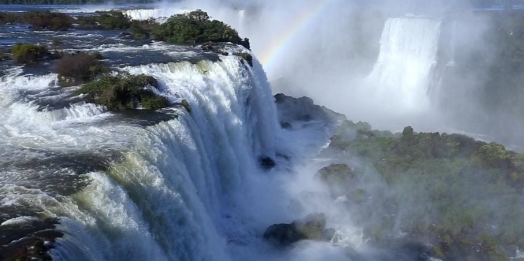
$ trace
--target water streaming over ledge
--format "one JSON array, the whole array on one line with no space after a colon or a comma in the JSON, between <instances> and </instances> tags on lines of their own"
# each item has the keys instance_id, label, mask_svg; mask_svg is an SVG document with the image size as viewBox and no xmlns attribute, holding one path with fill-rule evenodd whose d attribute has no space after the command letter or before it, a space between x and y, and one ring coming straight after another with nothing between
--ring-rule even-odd
<instances>
[{"instance_id":1,"label":"water streaming over ledge","mask_svg":"<svg viewBox=\"0 0 524 261\"><path fill-rule=\"evenodd\" d=\"M241 199L249 198L250 176L264 172L258 165L258 158L262 156L274 158L278 124L274 102L267 80L259 64L253 69L244 61L232 55L216 62L204 60L197 63L183 62L163 64L151 64L123 68L133 74L143 73L156 77L160 84L160 94L175 102L185 98L191 105L191 113L176 108L179 117L144 128L115 120L104 121L110 114L100 107L80 102L57 110L39 110L35 101L26 102L19 94L24 90L44 92L54 85L56 78L53 74L41 76L8 75L2 78L0 89L6 94L2 98L2 135L0 141L13 156L2 158L2 163L13 161L43 161L46 154L75 153L79 155L95 154L107 158L107 171L92 171L77 173L72 169L65 171L63 179L75 179L80 175L88 177L89 185L69 196L48 193L42 187L26 192L22 185L18 186L15 173L11 175L2 171L2 179L8 179L1 188L3 206L25 206L29 211L42 212L47 216L61 217L61 228L65 233L51 254L57 260L142 260L150 258L154 260L228 260L223 233L228 222L225 217L236 218L238 213L244 212ZM25 166L31 171L39 171L44 179L56 175L35 165ZM117 151L120 156L111 159L109 151Z\"/></svg>"},{"instance_id":2,"label":"water streaming over ledge","mask_svg":"<svg viewBox=\"0 0 524 261\"><path fill-rule=\"evenodd\" d=\"M366 80L369 87L373 89L372 93L377 102L389 109L393 109L398 112L424 111L430 106L429 91L434 84L434 70L437 64L441 22L433 19L411 17L389 18L385 25L380 42L380 53L378 59L372 71Z\"/></svg>"}]
</instances>

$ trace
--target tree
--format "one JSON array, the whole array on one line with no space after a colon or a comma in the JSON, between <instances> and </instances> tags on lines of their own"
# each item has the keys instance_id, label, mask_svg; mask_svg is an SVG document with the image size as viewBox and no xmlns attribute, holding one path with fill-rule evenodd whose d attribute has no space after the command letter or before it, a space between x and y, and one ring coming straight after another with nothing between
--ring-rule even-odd
<instances>
[{"instance_id":1,"label":"tree","mask_svg":"<svg viewBox=\"0 0 524 261\"><path fill-rule=\"evenodd\" d=\"M198 10L193 11L188 14L189 19L195 20L201 22L209 20L210 18L208 14L200 9L196 9Z\"/></svg>"}]
</instances>

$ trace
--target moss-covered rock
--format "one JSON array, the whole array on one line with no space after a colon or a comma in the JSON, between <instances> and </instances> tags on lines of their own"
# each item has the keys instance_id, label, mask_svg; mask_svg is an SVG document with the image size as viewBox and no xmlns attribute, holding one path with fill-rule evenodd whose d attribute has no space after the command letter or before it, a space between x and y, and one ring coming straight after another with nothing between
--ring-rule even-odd
<instances>
[{"instance_id":1,"label":"moss-covered rock","mask_svg":"<svg viewBox=\"0 0 524 261\"><path fill-rule=\"evenodd\" d=\"M307 216L304 219L296 220L289 224L275 224L269 227L265 232L263 236L265 239L279 246L287 246L302 240L331 240L334 234L333 229L326 229L326 218L324 213L315 213Z\"/></svg>"},{"instance_id":2,"label":"moss-covered rock","mask_svg":"<svg viewBox=\"0 0 524 261\"><path fill-rule=\"evenodd\" d=\"M234 53L234 55L235 55L242 58L244 60L252 67L253 67L253 59L252 55L246 52L237 52L239 53Z\"/></svg>"},{"instance_id":3,"label":"moss-covered rock","mask_svg":"<svg viewBox=\"0 0 524 261\"><path fill-rule=\"evenodd\" d=\"M101 57L99 53L90 54L84 53L77 53L79 54L67 55L62 57L57 63L55 70L58 75L59 83L60 86L68 86L79 85L93 80L99 75L109 70L104 66L102 62L98 61Z\"/></svg>"},{"instance_id":4,"label":"moss-covered rock","mask_svg":"<svg viewBox=\"0 0 524 261\"><path fill-rule=\"evenodd\" d=\"M47 218L39 219L35 218L35 219L27 222L21 223L4 225L0 226L0 260L11 261L32 260L49 261L53 260L48 252L55 246L53 244L58 237L62 237L64 234L56 229L56 225L59 223L57 219L51 218Z\"/></svg>"},{"instance_id":5,"label":"moss-covered rock","mask_svg":"<svg viewBox=\"0 0 524 261\"><path fill-rule=\"evenodd\" d=\"M190 103L185 99L183 99L180 104L189 112L191 112L192 109Z\"/></svg>"},{"instance_id":6,"label":"moss-covered rock","mask_svg":"<svg viewBox=\"0 0 524 261\"><path fill-rule=\"evenodd\" d=\"M76 91L76 94L85 94L88 101L105 106L112 111L117 111L137 109L141 106L145 109L150 110L155 110L169 106L168 100L164 97L155 93L151 88L155 88L159 85L154 77L143 75L118 75L116 76L106 75L101 78L93 82L83 85L80 89Z\"/></svg>"},{"instance_id":7,"label":"moss-covered rock","mask_svg":"<svg viewBox=\"0 0 524 261\"><path fill-rule=\"evenodd\" d=\"M27 43L18 43L13 46L11 53L13 60L18 63L22 63L26 64L29 63L33 63L43 59L46 55L50 54L45 46L38 45Z\"/></svg>"}]
</instances>

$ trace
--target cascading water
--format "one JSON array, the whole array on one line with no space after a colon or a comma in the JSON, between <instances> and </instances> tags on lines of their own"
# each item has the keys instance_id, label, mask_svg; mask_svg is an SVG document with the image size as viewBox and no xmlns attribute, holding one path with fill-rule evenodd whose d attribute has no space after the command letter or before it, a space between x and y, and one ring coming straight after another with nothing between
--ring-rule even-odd
<instances>
[{"instance_id":1,"label":"cascading water","mask_svg":"<svg viewBox=\"0 0 524 261\"><path fill-rule=\"evenodd\" d=\"M364 245L361 231L352 227L350 215L337 207L338 203L328 197L324 187L317 186L317 171L325 162L309 162L297 170L294 164L311 159L329 140L331 124L324 117L303 109L313 105L307 100L284 109L279 113L302 116L294 123L291 116L282 125L291 127L285 130L280 128L275 103L264 72L256 58L251 66L233 53L250 52L244 48L227 45L228 55L204 52L199 48L165 45L154 43L141 45L114 37L114 43L96 47L86 39L83 51L101 51L104 56L117 58L116 67L131 74L146 74L154 77L161 85L154 91L178 105L185 100L190 106L174 107L155 112L162 115L160 120L150 120L154 115L147 112L132 111L133 117L108 112L104 107L85 102L73 94L74 88L57 87L57 74L25 75L24 68L10 69L0 80L0 148L0 227L26 223L40 218L58 218L57 228L61 233L50 253L54 260L323 260L348 260L348 249ZM421 18L398 18L388 20L382 36L380 57L368 79L376 88L376 94L399 101L411 109L425 97L436 58L440 22ZM330 242L302 242L286 251L277 251L261 238L267 226L280 222L286 222L316 211L326 213L328 225L334 228L337 240ZM134 19L158 18L182 11L150 9L125 11ZM247 21L246 12L235 9L222 14L236 13L230 18L241 25ZM148 55L179 62L160 63L143 61ZM272 171L264 170L260 159L269 159L277 163ZM146 119L135 115L146 112ZM144 52L144 56L132 56Z\"/></svg>"},{"instance_id":2,"label":"cascading water","mask_svg":"<svg viewBox=\"0 0 524 261\"><path fill-rule=\"evenodd\" d=\"M217 62L204 60L194 64L187 62L145 65L124 68L132 74L144 73L155 77L160 83L160 93L175 102L185 98L191 106L191 113L177 108L177 118L144 128L108 119L113 116L100 107L89 104L81 103L55 110L40 110L36 104L19 95L25 91L44 91L52 87L57 75L51 74L43 77L15 76L19 71L2 78L0 89L6 94L2 99L2 143L15 157L2 157L2 165L15 161L43 160L43 154L52 151L60 154L74 153L81 155L96 154L107 159L108 171L89 171L82 176L89 182L86 186L70 195L50 193L44 189L27 191L18 186L14 175L7 175L21 170L12 169L1 173L3 178L11 177L15 180L5 180L1 189L3 207L22 205L31 210L42 212L45 216L60 217L60 229L66 234L57 243L51 254L57 260L230 260L224 235L234 230L229 227L240 219L250 201L250 192L254 184L250 179L264 171L258 166L258 158L262 156L274 158L278 124L274 102L264 74L258 63L253 70L239 58L230 55ZM63 175L65 180L81 174L70 168ZM55 178L55 174L41 169L43 178ZM110 159L108 151L117 152L120 156ZM64 97L51 97L57 100Z\"/></svg>"},{"instance_id":3,"label":"cascading water","mask_svg":"<svg viewBox=\"0 0 524 261\"><path fill-rule=\"evenodd\" d=\"M387 20L383 31L380 43L380 53L378 59L372 71L366 79L366 88L371 89L372 99L385 108L386 111L391 110L396 112L405 113L424 111L429 105L428 91L433 83L433 71L437 62L437 54L439 42L441 22L437 20L411 17L404 17L400 18L391 18Z\"/></svg>"},{"instance_id":4,"label":"cascading water","mask_svg":"<svg viewBox=\"0 0 524 261\"><path fill-rule=\"evenodd\" d=\"M192 11L187 9L173 8L165 8L161 9L134 9L124 10L123 13L131 18L131 19L136 20L146 20L151 18L156 19L162 18L166 18L176 14L180 14L189 12Z\"/></svg>"}]
</instances>

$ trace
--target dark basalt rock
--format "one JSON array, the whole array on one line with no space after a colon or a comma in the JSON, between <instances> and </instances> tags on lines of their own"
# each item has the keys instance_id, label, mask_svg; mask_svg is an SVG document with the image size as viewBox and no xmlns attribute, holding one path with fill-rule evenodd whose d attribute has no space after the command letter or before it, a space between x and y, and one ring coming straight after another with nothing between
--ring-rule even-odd
<instances>
[{"instance_id":1,"label":"dark basalt rock","mask_svg":"<svg viewBox=\"0 0 524 261\"><path fill-rule=\"evenodd\" d=\"M287 122L280 122L281 128L284 129L291 129L293 127L291 123Z\"/></svg>"},{"instance_id":2,"label":"dark basalt rock","mask_svg":"<svg viewBox=\"0 0 524 261\"><path fill-rule=\"evenodd\" d=\"M59 86L66 87L74 86L80 84L80 83L77 79L70 77L63 76L59 76L58 81Z\"/></svg>"},{"instance_id":3,"label":"dark basalt rock","mask_svg":"<svg viewBox=\"0 0 524 261\"><path fill-rule=\"evenodd\" d=\"M214 47L215 44L211 42L206 42L208 43L204 43L201 45L201 49L205 51L211 51L215 48Z\"/></svg>"},{"instance_id":4,"label":"dark basalt rock","mask_svg":"<svg viewBox=\"0 0 524 261\"><path fill-rule=\"evenodd\" d=\"M262 168L266 169L270 169L276 166L276 165L275 161L271 158L266 156L261 156L259 159L259 163Z\"/></svg>"},{"instance_id":5,"label":"dark basalt rock","mask_svg":"<svg viewBox=\"0 0 524 261\"><path fill-rule=\"evenodd\" d=\"M133 39L133 35L131 33L127 32L122 32L116 37L123 39Z\"/></svg>"},{"instance_id":6,"label":"dark basalt rock","mask_svg":"<svg viewBox=\"0 0 524 261\"><path fill-rule=\"evenodd\" d=\"M55 225L58 224L58 220L53 218L49 218L45 219L40 219L18 224L6 225L0 226L0 260L29 260L48 261L52 260L50 255L48 253L49 250L53 248L53 243L58 237L62 237L63 233L55 229Z\"/></svg>"},{"instance_id":7,"label":"dark basalt rock","mask_svg":"<svg viewBox=\"0 0 524 261\"><path fill-rule=\"evenodd\" d=\"M296 220L289 224L275 224L268 227L263 236L267 240L278 246L287 246L302 240L309 240L328 241L332 239L335 233L335 229L326 229L326 218L324 213L315 213L307 216L304 219Z\"/></svg>"}]
</instances>

